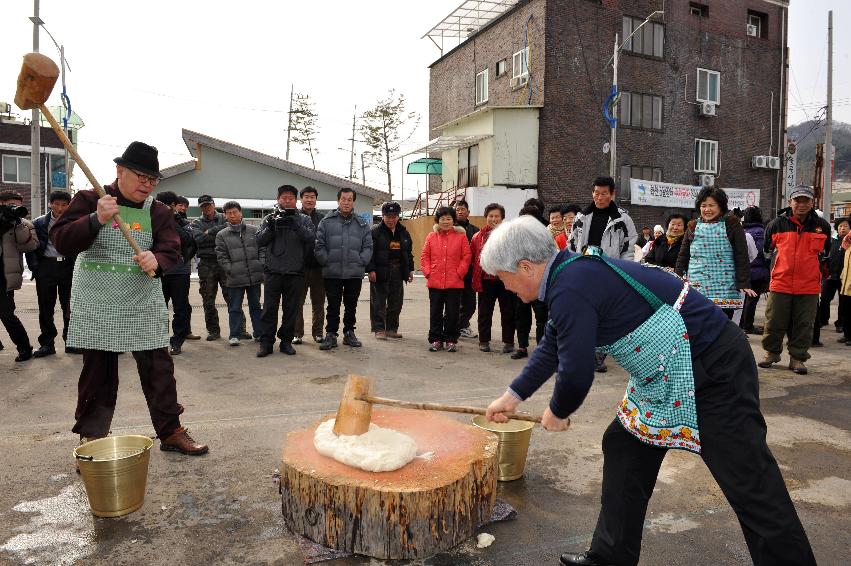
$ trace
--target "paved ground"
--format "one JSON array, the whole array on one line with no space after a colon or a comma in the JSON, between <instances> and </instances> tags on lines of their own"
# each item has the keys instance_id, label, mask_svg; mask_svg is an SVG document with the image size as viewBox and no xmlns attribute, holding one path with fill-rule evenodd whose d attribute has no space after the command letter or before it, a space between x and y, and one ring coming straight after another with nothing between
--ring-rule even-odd
<instances>
[{"instance_id":1,"label":"paved ground","mask_svg":"<svg viewBox=\"0 0 851 566\"><path fill-rule=\"evenodd\" d=\"M504 355L478 353L474 343L463 343L459 354L426 352L427 305L423 279L409 286L402 326L404 342L379 342L361 331L366 346L359 350L342 347L330 353L319 352L315 344L302 346L297 357L255 358L254 344L231 349L225 342L189 342L175 363L180 399L186 410L184 422L198 439L212 445L209 455L194 459L154 450L144 508L121 519L93 519L70 456L77 439L70 433L81 357L63 355L17 365L5 332L1 337L7 348L0 353L2 392L0 482L0 562L45 564L301 564L297 545L282 527L279 498L273 476L286 432L309 426L321 416L335 411L347 372L374 375L377 389L384 396L425 401L485 405L501 393L521 366ZM769 426L769 443L781 467L820 564L847 564L851 541L851 457L851 400L850 349L837 343L832 328L824 333L825 348L814 351L810 376L798 377L781 368L761 373L763 407ZM433 565L556 565L560 552L587 547L598 512L602 459L599 438L611 419L626 382L623 371L615 367L599 377L568 433L534 432L524 479L500 485L499 494L519 509L518 519L484 529L497 537L493 546L479 551L471 541L422 563ZM666 458L647 517L642 565L705 565L750 563L737 520L698 456L674 451ZM113 432L153 434L131 356L120 358L121 386ZM34 286L28 285L16 295L20 314L33 339L38 329ZM196 285L192 285L193 329L200 335L205 329ZM543 410L550 386L524 406L531 411ZM367 292L359 304L360 321L367 321ZM377 562L357 557L332 564L368 564ZM750 339L759 354L758 340Z\"/></svg>"}]
</instances>

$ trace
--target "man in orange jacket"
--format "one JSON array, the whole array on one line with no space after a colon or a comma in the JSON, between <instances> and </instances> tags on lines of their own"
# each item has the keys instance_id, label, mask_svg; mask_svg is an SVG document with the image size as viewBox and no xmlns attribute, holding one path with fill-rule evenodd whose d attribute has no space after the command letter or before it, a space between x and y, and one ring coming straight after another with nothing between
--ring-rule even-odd
<instances>
[{"instance_id":1,"label":"man in orange jacket","mask_svg":"<svg viewBox=\"0 0 851 566\"><path fill-rule=\"evenodd\" d=\"M807 369L804 363L810 357L808 350L812 341L813 326L817 310L821 281L820 256L829 252L831 231L829 224L815 213L813 188L806 186L797 186L790 195L790 208L768 224L765 234L764 252L773 254L769 297L766 309L766 323L762 344L766 356L758 365L763 368L768 368L780 361L784 335L788 335L787 348L791 357L789 368L798 374L807 374Z\"/></svg>"}]
</instances>

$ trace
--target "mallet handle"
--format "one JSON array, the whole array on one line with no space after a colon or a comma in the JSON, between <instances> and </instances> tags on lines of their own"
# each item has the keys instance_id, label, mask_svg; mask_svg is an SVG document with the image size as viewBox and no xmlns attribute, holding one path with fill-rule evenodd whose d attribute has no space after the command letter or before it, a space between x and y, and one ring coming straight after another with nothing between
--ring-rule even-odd
<instances>
[{"instance_id":1,"label":"mallet handle","mask_svg":"<svg viewBox=\"0 0 851 566\"><path fill-rule=\"evenodd\" d=\"M455 406L431 403L418 403L371 396L359 396L355 399L374 404L403 407L406 408L424 410L432 410L470 414L486 415L486 410L474 407L464 406ZM541 422L542 417L523 413L504 413L508 418L518 420L534 422Z\"/></svg>"},{"instance_id":2,"label":"mallet handle","mask_svg":"<svg viewBox=\"0 0 851 566\"><path fill-rule=\"evenodd\" d=\"M48 121L68 151L91 183L96 193L101 197L106 195L105 191L86 164L80 156L69 139L52 114L43 104L39 104L38 108ZM137 255L141 255L142 250L131 234L129 229L122 220L119 214L116 213L113 218L117 222L122 234ZM156 272L147 272L149 276L154 277Z\"/></svg>"}]
</instances>

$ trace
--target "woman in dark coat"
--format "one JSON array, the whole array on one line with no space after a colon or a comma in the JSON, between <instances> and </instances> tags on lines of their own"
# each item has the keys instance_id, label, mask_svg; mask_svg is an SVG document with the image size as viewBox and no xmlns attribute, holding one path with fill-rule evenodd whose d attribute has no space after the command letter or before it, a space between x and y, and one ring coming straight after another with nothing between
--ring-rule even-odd
<instances>
[{"instance_id":1,"label":"woman in dark coat","mask_svg":"<svg viewBox=\"0 0 851 566\"><path fill-rule=\"evenodd\" d=\"M673 214L668 217L666 225L666 233L655 239L652 248L644 259L646 263L655 265L673 270L676 266L676 262L681 249L686 224L688 220L683 214Z\"/></svg>"},{"instance_id":2,"label":"woman in dark coat","mask_svg":"<svg viewBox=\"0 0 851 566\"><path fill-rule=\"evenodd\" d=\"M744 212L743 225L745 232L753 238L755 246L758 251L757 257L750 263L751 287L757 295L753 297L746 295L740 326L747 334L757 333L761 335L761 331L757 332L754 326L755 311L761 294L768 292L769 276L769 268L768 261L763 252L765 233L765 228L760 209L756 207L749 207Z\"/></svg>"}]
</instances>

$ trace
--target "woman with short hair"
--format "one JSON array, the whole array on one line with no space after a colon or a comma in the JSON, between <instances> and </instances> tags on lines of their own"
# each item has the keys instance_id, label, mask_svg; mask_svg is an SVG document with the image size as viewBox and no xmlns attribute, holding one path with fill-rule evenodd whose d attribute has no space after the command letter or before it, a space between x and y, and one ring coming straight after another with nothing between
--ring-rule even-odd
<instances>
[{"instance_id":1,"label":"woman with short hair","mask_svg":"<svg viewBox=\"0 0 851 566\"><path fill-rule=\"evenodd\" d=\"M667 227L664 233L656 238L653 243L652 247L644 259L645 263L656 265L660 267L672 270L676 267L677 260L681 247L686 225L688 219L682 214L675 213L670 215L665 223Z\"/></svg>"},{"instance_id":2,"label":"woman with short hair","mask_svg":"<svg viewBox=\"0 0 851 566\"><path fill-rule=\"evenodd\" d=\"M491 352L490 345L493 316L496 303L499 302L501 325L501 332L503 345L501 353L510 353L514 351L515 313L515 295L506 289L502 283L497 277L482 270L479 260L483 249L490 235L505 218L505 208L496 202L485 206L484 213L486 224L480 231L473 236L471 244L473 267L473 276L472 285L478 296L478 319L479 349L483 352Z\"/></svg>"}]
</instances>

